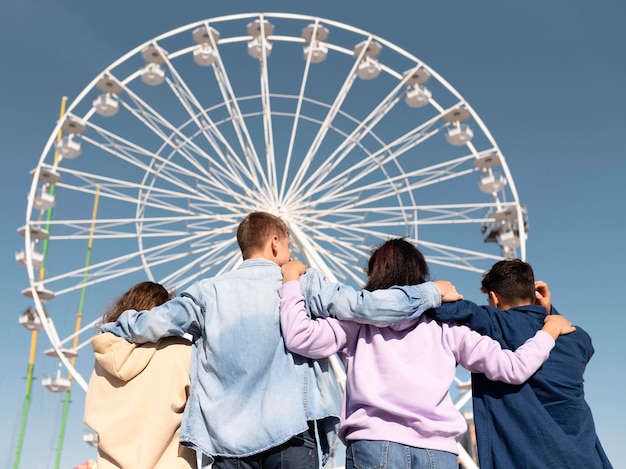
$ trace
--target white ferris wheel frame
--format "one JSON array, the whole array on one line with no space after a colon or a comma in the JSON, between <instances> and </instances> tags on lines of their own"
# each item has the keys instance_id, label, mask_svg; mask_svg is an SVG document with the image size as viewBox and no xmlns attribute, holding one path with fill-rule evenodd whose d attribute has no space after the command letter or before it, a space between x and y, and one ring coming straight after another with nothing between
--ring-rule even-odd
<instances>
[{"instance_id":1,"label":"white ferris wheel frame","mask_svg":"<svg viewBox=\"0 0 626 469\"><path fill-rule=\"evenodd\" d=\"M33 174L26 212L24 261L30 286L24 293L33 299L37 314L58 358L84 391L88 384L68 359L66 344L93 326L99 318L62 339L46 306L46 286L70 278L80 279L53 292L52 299L143 270L151 277L151 269L177 256L184 260L184 251L167 256L185 243L207 237L206 229L186 234L166 227L179 223L193 227L203 215L223 224L210 233L229 236L244 210L265 209L282 216L287 222L298 253L331 280L359 282L360 277L349 260L363 252L364 246L353 246L357 236L381 239L399 225L405 226L410 238L441 256L427 256L429 263L482 273L475 260L495 261L505 257L526 257L526 209L521 205L509 167L494 138L473 108L445 79L421 60L390 42L363 30L327 19L289 13L256 13L224 16L191 23L153 38L127 52L96 76L73 101L52 131ZM90 228L96 239L137 239L137 251L127 253L128 258L140 257L140 263L124 268L125 255L89 265L90 276L81 278L87 267L77 267L45 279L37 278L36 249L44 225L50 227L50 242L90 239ZM37 202L50 185L44 177L60 172L78 182L69 185L59 179L58 189L136 205L135 217L43 219ZM114 84L114 98L125 94L119 105L142 127L162 139L161 147L150 149L103 126L92 101L105 79ZM431 114L388 141L375 129L410 95L423 93L427 79L449 94L448 102L439 102L434 94L425 100ZM419 204L416 192L473 174L495 183L480 202ZM140 181L128 181L123 174L107 175L69 166L70 159L63 156L76 141L146 172ZM493 253L420 239L417 227L479 225L486 240L495 242L501 252ZM238 251L228 241L218 240L204 250L231 249L193 261L199 270L192 274L186 266L156 280L182 287L206 272L202 263L214 266L213 274L234 268L240 261ZM301 74L297 91L290 95L274 90L270 64L277 48L284 45L303 46ZM221 51L241 43L259 63L258 91L240 96ZM164 82L188 116L182 123L171 121L133 86L144 78L149 67L157 80L162 69ZM328 103L306 93L314 82L311 69L327 55L349 60L341 85ZM406 170L399 161L406 154L454 129L462 154ZM185 78L176 61L198 53L212 71L218 88L217 101L206 105ZM395 83L359 118L344 108L359 81L373 81L380 74ZM297 161L297 133L306 125L318 126L302 159ZM292 124L281 152L285 159L277 158L277 119L288 118ZM302 22L302 35L280 35L271 22ZM318 153L332 133L344 139L321 162ZM328 31L360 39L356 46L329 42ZM340 244L341 254L333 265L324 255L329 242ZM238 35L224 35L220 27L241 22L249 27ZM142 56L146 66L122 75L118 70ZM212 209L204 213L188 209L206 202L207 194L222 194L211 199ZM167 52L162 45L188 34L188 43ZM470 122L483 140L482 146L475 145L464 122ZM186 181L197 175L211 191L198 191ZM249 123L253 118L261 123L262 145L254 136ZM338 213L355 224L348 227L324 217ZM277 110L276 104L289 99L295 104L289 111ZM146 216L148 210L169 210L169 216ZM166 235L170 240L154 246L150 240ZM399 71L394 67L400 59L410 65ZM65 235L52 234L59 227L70 228ZM324 111L307 115L304 108L313 108ZM346 165L356 151L363 157ZM385 54L395 54L398 58L388 63ZM340 120L348 123L347 130L335 123ZM232 126L229 139L222 129ZM345 231L348 243L336 235ZM70 138L59 144L60 134ZM184 199L188 206L171 202ZM89 344L85 340L73 353ZM121 229L133 224L135 231ZM256 109L248 103L261 103ZM372 213L379 218L367 220Z\"/></svg>"}]
</instances>

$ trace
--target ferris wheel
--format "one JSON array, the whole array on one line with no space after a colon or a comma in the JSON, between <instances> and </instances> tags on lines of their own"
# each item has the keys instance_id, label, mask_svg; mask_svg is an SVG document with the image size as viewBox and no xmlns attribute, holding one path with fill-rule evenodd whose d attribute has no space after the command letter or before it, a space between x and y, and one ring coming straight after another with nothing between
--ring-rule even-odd
<instances>
[{"instance_id":1,"label":"ferris wheel","mask_svg":"<svg viewBox=\"0 0 626 469\"><path fill-rule=\"evenodd\" d=\"M178 291L195 280L233 269L242 259L234 237L239 221L251 211L269 211L282 217L290 228L295 254L331 279L358 286L364 282L363 267L372 247L392 237L405 237L418 245L431 266L481 273L502 257L525 257L527 218L504 157L493 137L469 103L437 72L409 52L374 34L331 20L297 14L259 13L222 16L192 23L153 38L129 51L101 72L64 108L32 173L25 223L18 231L24 236L25 248L15 256L27 268L29 285L23 293L34 300L34 311L23 321L45 330L55 356L84 390L87 384L74 359L87 344L103 305L138 281L150 279ZM64 389L61 373L48 384Z\"/></svg>"}]
</instances>

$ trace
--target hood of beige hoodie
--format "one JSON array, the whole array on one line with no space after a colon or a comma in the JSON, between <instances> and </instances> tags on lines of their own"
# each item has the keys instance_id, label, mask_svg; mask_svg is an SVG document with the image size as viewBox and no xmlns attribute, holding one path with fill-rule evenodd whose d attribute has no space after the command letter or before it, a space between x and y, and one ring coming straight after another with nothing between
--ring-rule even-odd
<instances>
[{"instance_id":1,"label":"hood of beige hoodie","mask_svg":"<svg viewBox=\"0 0 626 469\"><path fill-rule=\"evenodd\" d=\"M123 381L128 381L132 379L142 372L150 362L158 347L158 343L151 343L138 345L130 343L124 339L116 336L110 333L103 333L95 336L90 340L94 351L96 362L106 371L117 378Z\"/></svg>"}]
</instances>

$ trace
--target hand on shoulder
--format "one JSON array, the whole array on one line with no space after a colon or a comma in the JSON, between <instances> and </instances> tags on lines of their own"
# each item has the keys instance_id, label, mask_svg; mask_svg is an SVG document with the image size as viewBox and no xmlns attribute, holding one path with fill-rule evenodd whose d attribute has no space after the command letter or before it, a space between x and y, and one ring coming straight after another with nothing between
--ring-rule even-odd
<instances>
[{"instance_id":1,"label":"hand on shoulder","mask_svg":"<svg viewBox=\"0 0 626 469\"><path fill-rule=\"evenodd\" d=\"M306 272L308 266L304 264L298 260L291 260L281 266L281 270L283 275L283 283L294 280L298 280L301 275Z\"/></svg>"},{"instance_id":2,"label":"hand on shoulder","mask_svg":"<svg viewBox=\"0 0 626 469\"><path fill-rule=\"evenodd\" d=\"M569 334L576 331L576 327L565 317L560 315L552 315L548 314L544 320L544 325L542 330L550 334L555 340L561 335Z\"/></svg>"},{"instance_id":3,"label":"hand on shoulder","mask_svg":"<svg viewBox=\"0 0 626 469\"><path fill-rule=\"evenodd\" d=\"M438 289L440 293L442 298L442 302L450 302L464 299L463 298L463 295L457 292L456 288L451 282L442 280L438 280L433 282Z\"/></svg>"}]
</instances>

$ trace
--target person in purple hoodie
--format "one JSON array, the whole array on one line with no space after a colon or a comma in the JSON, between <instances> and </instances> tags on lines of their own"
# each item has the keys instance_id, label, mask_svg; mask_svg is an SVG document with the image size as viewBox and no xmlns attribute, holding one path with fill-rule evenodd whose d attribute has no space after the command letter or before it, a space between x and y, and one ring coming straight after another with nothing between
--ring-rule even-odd
<instances>
[{"instance_id":1,"label":"person in purple hoodie","mask_svg":"<svg viewBox=\"0 0 626 469\"><path fill-rule=\"evenodd\" d=\"M311 358L322 358L337 353L346 368L346 387L341 413L340 437L346 445L346 469L373 467L447 469L458 468L458 442L467 429L465 421L449 396L449 389L454 379L457 363L471 371L483 373L492 379L519 384L529 378L548 357L558 336L575 330L563 316L547 316L543 328L514 352L502 349L499 343L464 326L438 323L424 314L418 318L404 323L381 327L324 317L310 318L306 308L312 316L328 316L327 311L317 311L314 300L305 304L298 278L307 268L299 261L292 261L282 266L283 284L278 291L281 298L281 326L286 346L293 352ZM392 239L383 244L373 252L368 265L368 281L364 289L372 291L398 285L418 284L428 280L429 270L423 255L416 247L403 239Z\"/></svg>"}]
</instances>

